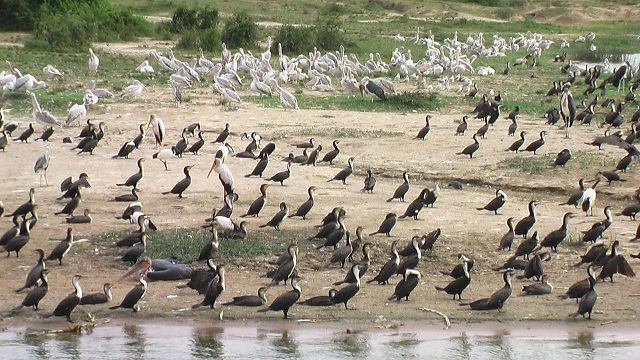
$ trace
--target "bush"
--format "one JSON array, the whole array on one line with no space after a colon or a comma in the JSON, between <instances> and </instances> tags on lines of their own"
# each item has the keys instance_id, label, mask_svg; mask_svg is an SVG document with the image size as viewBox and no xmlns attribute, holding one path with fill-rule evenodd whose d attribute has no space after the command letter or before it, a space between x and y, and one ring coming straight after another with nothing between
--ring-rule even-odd
<instances>
[{"instance_id":1,"label":"bush","mask_svg":"<svg viewBox=\"0 0 640 360\"><path fill-rule=\"evenodd\" d=\"M282 25L280 28L275 38L274 44L272 49L272 53L277 53L277 44L281 43L283 52L294 53L305 53L311 50L314 46L315 32L315 27L298 27L290 25Z\"/></svg>"},{"instance_id":2,"label":"bush","mask_svg":"<svg viewBox=\"0 0 640 360\"><path fill-rule=\"evenodd\" d=\"M342 22L336 17L326 17L324 18L319 18L317 22L315 44L319 49L326 50L335 50L341 45L346 45L346 40L343 35Z\"/></svg>"},{"instance_id":3,"label":"bush","mask_svg":"<svg viewBox=\"0 0 640 360\"><path fill-rule=\"evenodd\" d=\"M180 5L173 14L170 29L174 33L181 33L187 30L204 30L218 26L219 20L219 13L217 9L208 6L203 9L198 9L197 7L189 8L184 5Z\"/></svg>"},{"instance_id":4,"label":"bush","mask_svg":"<svg viewBox=\"0 0 640 360\"><path fill-rule=\"evenodd\" d=\"M0 30L5 31L29 31L33 30L36 21L38 17L38 11L42 1L12 0L0 0L0 19L3 19L0 23Z\"/></svg>"},{"instance_id":5,"label":"bush","mask_svg":"<svg viewBox=\"0 0 640 360\"><path fill-rule=\"evenodd\" d=\"M225 42L228 47L235 48L253 46L257 43L257 25L249 15L245 12L242 12L237 14L233 17L226 20L221 36L223 42Z\"/></svg>"},{"instance_id":6,"label":"bush","mask_svg":"<svg viewBox=\"0 0 640 360\"><path fill-rule=\"evenodd\" d=\"M33 31L34 40L25 45L41 44L58 49L69 47L79 47L88 45L92 41L108 41L131 40L138 36L146 36L151 35L152 31L151 25L141 17L133 14L130 9L126 9L113 5L106 0L87 0L81 1L60 0L47 2L39 7L39 15Z\"/></svg>"},{"instance_id":7,"label":"bush","mask_svg":"<svg viewBox=\"0 0 640 360\"><path fill-rule=\"evenodd\" d=\"M216 51L220 49L221 45L220 34L217 28L211 27L201 32L200 47L205 51Z\"/></svg>"}]
</instances>

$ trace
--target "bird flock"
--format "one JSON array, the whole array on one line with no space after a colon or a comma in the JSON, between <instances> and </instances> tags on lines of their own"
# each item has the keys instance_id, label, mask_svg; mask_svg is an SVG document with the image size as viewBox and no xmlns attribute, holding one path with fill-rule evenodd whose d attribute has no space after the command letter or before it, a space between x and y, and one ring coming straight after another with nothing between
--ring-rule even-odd
<instances>
[{"instance_id":1,"label":"bird flock","mask_svg":"<svg viewBox=\"0 0 640 360\"><path fill-rule=\"evenodd\" d=\"M257 131L245 131L238 139L250 141L243 151L237 153L228 141L239 136L228 122L211 143L204 136L211 124L186 123L174 145L170 145L164 120L155 112L147 113L148 122L133 126L136 136L113 149L105 121L97 124L86 118L100 99L136 98L149 89L137 79L115 96L109 89L99 89L94 79L86 86L82 102L71 106L64 122L39 106L35 91L48 85L31 75L24 75L7 60L8 70L0 74L3 92L28 91L35 121L42 125L45 151L36 161L33 170L48 187L47 171L52 163L51 151L54 129L70 135L72 125L87 122L78 135L61 138L69 149L78 151L78 163L89 162L97 148L113 150L112 161L137 154L145 144L146 130L153 128L155 151L152 156L137 157L137 171L113 185L130 188L130 193L113 196L114 202L127 204L120 218L138 226L135 230L110 245L110 249L121 248L118 261L133 266L118 281L134 276L137 283L113 309L124 308L140 311L139 300L145 296L153 281L189 281L178 288L190 288L205 297L188 310L204 307L214 308L219 297L226 291L229 266L218 265L218 249L237 239L250 239L252 226L286 232L291 218L300 217L304 222L315 208L318 189L339 186L342 191L358 177L356 156L345 157L338 138L333 140L332 149L323 154L324 148L313 138L301 143L267 142ZM239 49L234 55L223 45L219 63L206 58L203 51L189 63L177 59L171 49L166 49L167 58L153 49L135 71L147 74L155 73L154 66L171 73L168 86L177 104L183 103L183 92L202 82L213 82L211 89L229 103L243 104L241 88L264 96L278 95L285 109L300 110L296 97L282 86L291 82L303 83L306 91L340 91L349 96L368 93L372 101L384 101L397 92L396 85L414 81L416 89L457 93L467 98L477 98L483 85L470 77L505 76L519 67L535 67L554 46L554 42L532 32L505 39L497 35L487 42L482 33L469 35L465 41L459 41L457 33L439 43L431 33L422 39L418 28L414 37L405 40L398 34L394 40L424 46L424 56L416 60L409 49L394 49L387 64L378 53L361 64L353 53L347 56L344 48L323 54L315 48L307 55L287 57L279 44L277 59L271 59L271 38L267 38L265 51L257 56ZM433 188L423 188L402 214L391 211L380 215L378 229L366 235L364 227L358 226L352 234L347 228L346 220L358 222L358 214L347 214L347 205L335 206L313 230L314 236L293 240L264 276L271 280L253 294L235 297L223 306L263 306L259 312L282 311L285 318L296 303L317 306L348 305L364 285L360 279L383 286L401 275L393 290L384 289L386 301L408 300L415 289L426 286L425 274L434 272L431 260L443 229L422 231L408 240L395 239L388 248L375 237L391 237L395 229L419 220L422 209L433 208L443 193L438 182ZM557 104L545 114L546 123L538 121L539 138L527 144L526 130L504 151L531 152L534 158L548 140L545 136L561 118L567 139L574 124L589 125L594 121L596 105L609 110L602 121L607 131L585 145L612 145L628 152L613 171L601 169L593 180L579 179L580 188L561 206L572 206L593 217L599 182L632 181L621 176L640 155L634 143L639 137L640 109L630 117L631 133L625 136L619 128L628 124L622 114L626 105L635 103L633 92L640 83L636 70L628 62L610 70L600 65L582 70L571 64L564 54L554 57L562 77L546 95L558 97ZM493 255L457 253L459 264L449 271L437 271L452 278L446 286L430 285L472 310L501 310L512 293L512 278L537 280L523 287L521 295L546 295L553 292L552 279L543 269L566 255L557 248L571 236L570 221L579 215L568 210L559 229L544 234L536 228L538 199L528 203L529 214L521 218L514 216L507 219L508 232L497 241ZM143 211L142 199L140 181L155 182L145 170L145 161L159 160L166 172L182 158L194 159L201 151L214 156L206 178L215 173L222 189L210 191L221 203L202 226L210 230L212 236L193 263L179 263L173 258L152 259L145 255L153 242L153 231L163 227ZM73 257L74 229L93 222L89 205L80 216L75 212L91 191L90 176L83 172L75 179L70 177L61 182L59 201L67 201L60 211L45 210L36 199L37 188L30 188L28 201L9 212L0 201L0 215L13 219L13 226L3 233L0 244L9 256L31 244L31 232L38 222L38 210L57 215L66 215L67 235L46 257L44 249L37 248L38 259L17 292L30 290L13 312L29 306L36 310L49 290L48 278L54 270L44 262ZM607 244L600 240L614 221L613 206L605 206L603 219L580 231L581 243L591 244L570 271L587 263L587 278L567 289L561 298L576 298L579 308L570 316L591 316L597 300L596 281L612 281L616 274L636 276L626 257L619 252L620 240ZM466 114L451 136L465 136L474 118L485 123L472 136L473 142L456 153L470 158L454 160L463 166L483 155L483 145L499 127L507 94L486 92ZM315 184L307 189L308 199L296 207L286 201L278 201L278 210L266 221L254 221L270 201L270 187L292 188L298 172L336 162L346 164L331 177L314 176ZM502 271L503 287L484 298L462 302L462 294L472 283L472 270L487 266L475 258L498 258L501 251L510 251L518 243L514 253L495 271ZM305 242L311 242L322 259L321 270L339 266L345 277L329 285L329 294L302 299L302 281L315 275L311 265L301 266L300 250ZM102 293L84 294L79 282L90 275L75 275L70 281L75 291L60 301L50 316L64 316L69 322L75 307L111 302L113 283L104 284ZM11 143L9 137L21 126L2 108L0 147L6 157L18 142L27 144L35 130L32 122ZM184 176L173 185L153 184L159 195L173 195L185 199L193 182L211 181L192 177L192 164L182 167ZM498 57L521 50L527 55L507 64L501 75L490 67L473 65L479 58ZM250 196L237 190L259 181L259 194L238 221L237 201ZM402 173L402 182L384 203L403 203L412 186L409 171ZM507 189L497 189L494 198L476 210L498 214L507 202ZM428 143L438 127L432 127L437 115L427 114L424 125L412 139ZM377 197L375 171L368 168L359 196ZM633 220L640 209L640 191L634 192L632 203L615 214ZM508 137L517 134L518 119L524 116L517 105L508 115ZM564 167L571 162L572 151L565 147L549 166ZM97 76L101 62L95 52L89 48L88 72ZM581 78L588 87L580 106L571 93ZM268 304L267 297L270 289L288 281L292 289L281 293ZM42 71L50 81L58 81L66 75L49 64ZM237 176L240 161L256 161L252 171L242 177ZM607 91L617 93L628 83L629 93L622 100L606 99ZM273 164L279 148L296 151L283 158L283 163ZM372 258L373 245L390 257ZM465 190L462 180L449 183L452 190ZM426 78L436 79L436 85L426 85ZM245 75L251 78L249 87L243 83ZM196 261L205 261L206 268L197 267ZM588 35L585 41L594 42L595 36ZM395 72L394 80L383 76ZM640 239L640 226L633 240ZM123 163L121 171L127 171L128 163ZM212 150L210 143L222 145Z\"/></svg>"}]
</instances>

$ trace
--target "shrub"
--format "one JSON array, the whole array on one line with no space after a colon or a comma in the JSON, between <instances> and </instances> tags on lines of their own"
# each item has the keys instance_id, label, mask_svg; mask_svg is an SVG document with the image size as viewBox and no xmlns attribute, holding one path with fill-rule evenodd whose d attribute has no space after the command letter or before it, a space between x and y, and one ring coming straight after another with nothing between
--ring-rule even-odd
<instances>
[{"instance_id":1,"label":"shrub","mask_svg":"<svg viewBox=\"0 0 640 360\"><path fill-rule=\"evenodd\" d=\"M217 9L208 6L203 9L199 9L196 7L190 8L185 5L180 5L173 14L170 29L172 33L181 33L187 30L204 30L218 26L219 20L219 13Z\"/></svg>"},{"instance_id":2,"label":"shrub","mask_svg":"<svg viewBox=\"0 0 640 360\"><path fill-rule=\"evenodd\" d=\"M214 27L211 27L201 32L200 47L205 51L216 51L221 48L221 44L220 35L218 29Z\"/></svg>"},{"instance_id":3,"label":"shrub","mask_svg":"<svg viewBox=\"0 0 640 360\"><path fill-rule=\"evenodd\" d=\"M221 36L222 41L226 43L228 47L235 48L251 46L255 45L257 41L257 25L249 15L245 12L242 12L237 14L233 17L226 20Z\"/></svg>"},{"instance_id":4,"label":"shrub","mask_svg":"<svg viewBox=\"0 0 640 360\"><path fill-rule=\"evenodd\" d=\"M316 34L315 43L318 48L324 50L333 50L339 48L340 45L346 45L346 40L343 35L342 22L336 17L325 17L323 18L319 18L315 27L316 29Z\"/></svg>"},{"instance_id":5,"label":"shrub","mask_svg":"<svg viewBox=\"0 0 640 360\"><path fill-rule=\"evenodd\" d=\"M315 27L298 27L290 25L284 25L280 27L275 39L273 46L272 53L277 53L277 44L281 43L283 52L294 53L305 53L314 47L315 31Z\"/></svg>"},{"instance_id":6,"label":"shrub","mask_svg":"<svg viewBox=\"0 0 640 360\"><path fill-rule=\"evenodd\" d=\"M113 5L106 0L86 0L82 1L61 0L47 2L39 7L39 15L33 31L35 41L25 44L44 44L48 47L58 48L86 46L92 41L108 41L131 40L140 35L150 35L152 31L151 25L141 17L133 14L130 9L126 9Z\"/></svg>"}]
</instances>

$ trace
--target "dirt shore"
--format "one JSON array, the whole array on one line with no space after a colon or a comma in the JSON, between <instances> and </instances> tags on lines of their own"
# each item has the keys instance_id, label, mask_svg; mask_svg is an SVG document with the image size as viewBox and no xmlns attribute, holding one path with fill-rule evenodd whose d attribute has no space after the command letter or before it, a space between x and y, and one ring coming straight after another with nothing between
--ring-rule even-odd
<instances>
[{"instance_id":1,"label":"dirt shore","mask_svg":"<svg viewBox=\"0 0 640 360\"><path fill-rule=\"evenodd\" d=\"M70 280L74 273L86 276L81 282L85 293L100 291L104 282L114 282L114 302L119 302L135 282L131 279L116 283L128 266L116 260L120 253L92 241L97 234L136 229L133 225L115 218L127 204L113 202L113 197L130 191L115 185L137 171L135 160L146 156L145 176L140 184L142 203L160 229L200 226L213 208L221 206L222 189L216 176L206 177L218 145L210 143L227 122L236 134L251 130L259 131L265 144L273 139L277 146L265 173L266 178L286 168L280 160L290 152L301 153L290 145L313 138L329 150L336 128L343 128L342 152L334 164L311 167L294 165L291 179L283 186L272 184L268 202L260 217L247 219L252 234L275 213L281 200L295 208L307 198L306 189L312 185L318 186L317 201L309 220L287 219L282 226L282 234L292 229L310 229L335 206L343 206L347 212L346 225L350 231L361 225L367 234L375 231L387 212L403 213L408 203L386 201L400 183L402 170L411 174L411 188L406 200L411 201L424 187L433 188L438 180L441 188L435 207L422 210L418 220L401 219L390 236L365 237L373 243L372 266L364 280L370 279L386 261L391 241L398 238L403 247L413 235L420 235L441 227L442 236L418 267L423 279L408 301L387 301L399 277L386 286L364 284L347 311L341 306L319 309L296 305L292 310L296 318L316 321L389 323L421 320L440 322L439 316L419 310L424 307L444 312L455 322L571 321L567 315L577 310L575 301L557 299L571 284L586 277L585 268L571 268L587 246L563 243L544 268L554 288L552 295L537 297L516 297L521 287L532 282L513 279L514 293L502 312L472 312L433 287L446 285L451 279L439 272L451 269L457 262L457 254L462 251L476 259L471 285L463 294L463 302L485 297L503 286L501 274L490 269L503 263L512 253L495 251L510 216L519 219L527 215L527 202L532 199L540 200L536 228L542 236L560 227L562 215L569 210L580 214L569 226L573 239L601 218L603 206L612 205L616 213L629 203L634 190L640 185L637 165L624 175L626 183L600 184L593 218L572 207L558 206L576 189L578 178L592 179L597 171L625 156L625 151L610 147L602 152L584 143L603 131L595 127L575 127L571 140L564 138L564 130L544 124L544 119L524 115L518 124L534 139L541 129L547 131L547 142L538 155L504 152L515 138L507 136L508 120L501 120L490 129L474 159L455 154L472 142L471 136L482 124L472 119L466 136L454 136L455 129L467 108L432 114L431 131L425 141L411 140L424 123L424 114L365 113L325 110L286 111L242 103L236 111L223 111L208 87L190 90L191 102L174 108L169 90L156 88L142 94L142 101L111 102L89 110L89 118L106 122L106 136L92 155L76 153L60 140L65 136L77 136L80 127L57 129L52 139L48 187L39 187L38 175L32 173L35 160L45 152L41 142L11 143L2 155L0 197L9 213L26 200L29 187L35 187L40 218L31 239L18 257L0 258L0 311L6 312L5 324L41 323L40 315L48 313L72 289ZM37 313L29 309L9 313L25 296L12 291L23 284L25 274L35 262L34 249L43 248L47 254L66 233L65 217L52 215L65 205L58 200L60 181L69 176L77 177L83 171L91 177L91 188L86 190L78 212L90 207L94 217L93 224L74 226L76 239L87 238L89 242L75 244L62 267L50 261L50 290ZM153 282L141 304L142 312L134 314L124 310L111 311L105 305L85 308L98 319L196 319L217 319L221 308L185 311L202 298L192 290L175 288L180 282ZM123 142L135 138L139 124L146 123L151 112L164 119L167 129L166 148L178 141L182 127L200 121L207 143L200 154L169 160L170 172L150 156L156 152L151 133L129 159L111 159ZM598 283L593 325L613 321L637 321L639 280L616 275L614 283ZM329 250L301 253L299 263L303 298L326 294L332 283L343 278L346 271L335 266L321 268L331 254ZM252 294L267 281L259 276L271 267L266 262L279 254L227 264L227 288L218 301L225 302L238 295ZM241 197L233 217L243 214L265 180L243 177L254 167L256 161L231 157L226 162L236 178L236 188ZM586 155L562 168L547 169L536 175L503 165L505 159L547 156L550 163L565 146ZM622 241L620 250L637 270L638 261L627 256L640 252L640 245L629 243L639 223L617 215L604 237L608 244L613 238ZM255 310L224 306L224 319L254 321L282 318L282 313L257 314ZM186 165L193 165L193 182L184 199L162 194L183 177L181 169ZM505 188L510 198L498 215L475 210L493 198L496 186ZM344 184L326 181L345 166L348 156L355 156L355 174ZM367 168L379 179L373 194L361 192ZM235 135L228 141L240 152L248 142ZM269 301L291 287L281 285L268 290ZM450 189L447 185L453 178L464 184L463 190ZM1 232L12 226L9 218L0 219ZM17 135L32 119L11 117L21 123ZM279 232L269 229L275 241L281 241ZM84 317L77 309L73 317Z\"/></svg>"}]
</instances>

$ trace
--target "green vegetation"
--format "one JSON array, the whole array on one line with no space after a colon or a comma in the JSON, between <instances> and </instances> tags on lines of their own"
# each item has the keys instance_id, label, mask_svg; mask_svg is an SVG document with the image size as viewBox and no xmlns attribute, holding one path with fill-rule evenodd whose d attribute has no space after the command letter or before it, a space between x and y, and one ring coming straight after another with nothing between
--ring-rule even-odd
<instances>
[{"instance_id":1,"label":"green vegetation","mask_svg":"<svg viewBox=\"0 0 640 360\"><path fill-rule=\"evenodd\" d=\"M538 174L547 172L562 171L561 168L554 167L552 164L555 159L555 154L547 154L541 156L519 155L500 161L497 166L502 169L515 169L525 173ZM576 151L573 155L566 167L577 168L599 168L615 166L617 160L608 158L606 156L584 151Z\"/></svg>"},{"instance_id":2,"label":"green vegetation","mask_svg":"<svg viewBox=\"0 0 640 360\"><path fill-rule=\"evenodd\" d=\"M221 40L227 44L230 48L249 47L254 47L258 40L257 27L252 17L245 12L241 12L232 17L227 19L221 34Z\"/></svg>"},{"instance_id":3,"label":"green vegetation","mask_svg":"<svg viewBox=\"0 0 640 360\"><path fill-rule=\"evenodd\" d=\"M365 130L345 127L313 128L301 128L296 127L294 130L290 130L277 132L271 136L272 140L277 140L295 136L312 136L334 138L377 138L398 137L406 135L402 132L392 131L388 131L380 129L370 130ZM259 126L268 127L268 124L259 124Z\"/></svg>"},{"instance_id":4,"label":"green vegetation","mask_svg":"<svg viewBox=\"0 0 640 360\"><path fill-rule=\"evenodd\" d=\"M295 92L300 108L309 109L323 109L344 110L368 112L393 112L432 111L437 110L442 105L441 96L435 93L407 92L388 95L388 99L385 102L378 99L373 100L368 96L350 96L338 95L318 96L311 94ZM244 96L243 101L261 103L264 107L271 108L276 108L282 106L281 102L278 97Z\"/></svg>"},{"instance_id":5,"label":"green vegetation","mask_svg":"<svg viewBox=\"0 0 640 360\"><path fill-rule=\"evenodd\" d=\"M3 23L0 28L4 30L15 30L32 31L33 37L25 44L31 48L38 48L58 50L85 47L93 41L116 41L131 40L138 36L150 36L152 32L151 26L141 17L134 14L131 10L116 6L105 0L92 0L74 1L68 0L46 1L28 1L12 0L5 4L9 7L0 6L0 9L5 9L6 13L0 13L3 19Z\"/></svg>"},{"instance_id":6,"label":"green vegetation","mask_svg":"<svg viewBox=\"0 0 640 360\"><path fill-rule=\"evenodd\" d=\"M288 230L283 232L265 231L252 233L250 239L245 240L231 239L220 237L220 246L215 256L227 260L238 258L251 258L268 255L278 254L286 249L289 243L294 240L300 240L312 235L313 230ZM175 229L154 231L150 233L151 237L149 241L146 255L152 258L161 258L172 255L182 262L190 262L196 260L201 250L211 239L210 230L204 229L175 228ZM107 246L116 242L129 233L126 232L102 233L93 240L97 245ZM305 241L302 245L301 252L312 248L312 244ZM114 249L114 254L119 252Z\"/></svg>"}]
</instances>

